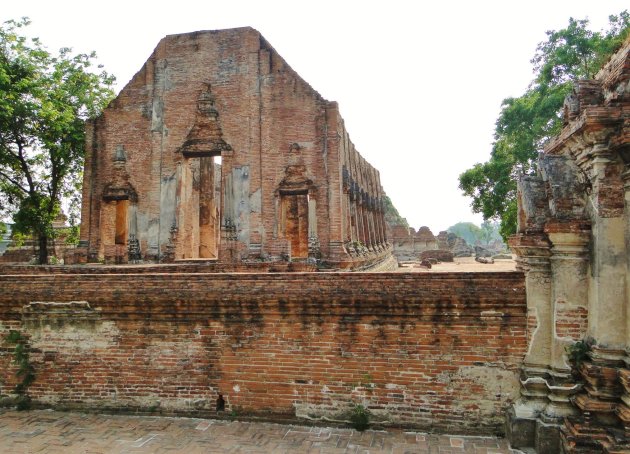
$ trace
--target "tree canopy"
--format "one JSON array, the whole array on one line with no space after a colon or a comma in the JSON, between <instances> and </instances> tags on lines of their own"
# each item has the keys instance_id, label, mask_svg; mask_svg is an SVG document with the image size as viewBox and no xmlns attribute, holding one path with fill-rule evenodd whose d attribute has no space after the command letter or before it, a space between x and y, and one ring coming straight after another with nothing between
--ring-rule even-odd
<instances>
[{"instance_id":1,"label":"tree canopy","mask_svg":"<svg viewBox=\"0 0 630 454\"><path fill-rule=\"evenodd\" d=\"M547 40L538 44L532 61L534 78L526 92L520 97L503 99L501 112L496 122L493 146L489 161L476 164L459 176L459 186L465 195L472 197L472 208L474 212L481 213L485 219L500 220L500 232L504 239L516 232L516 180L520 174L528 174L535 170L535 159L547 141L560 132L562 125L561 113L565 97L571 92L574 81L592 78L608 59L621 45L630 32L630 15L624 10L620 15L610 15L608 29L597 33L589 30L589 19L577 20L570 17L568 27L560 30L547 32Z\"/></svg>"},{"instance_id":2,"label":"tree canopy","mask_svg":"<svg viewBox=\"0 0 630 454\"><path fill-rule=\"evenodd\" d=\"M498 223L489 221L485 221L479 226L471 222L459 222L451 226L447 230L447 232L452 233L462 238L470 245L474 245L478 244L487 245L496 240L501 240Z\"/></svg>"},{"instance_id":3,"label":"tree canopy","mask_svg":"<svg viewBox=\"0 0 630 454\"><path fill-rule=\"evenodd\" d=\"M73 55L71 48L62 48L55 56L48 51L37 38L30 39L20 34L30 22L25 18L20 21L9 21L0 26L0 217L12 216L15 232L38 236L40 249L40 263L47 261L47 239L52 233L52 222L60 212L62 201L69 201L71 220L76 218L80 197L80 180L83 166L85 130L84 121L99 114L102 109L114 96L111 86L115 78L94 65L95 53Z\"/></svg>"}]
</instances>

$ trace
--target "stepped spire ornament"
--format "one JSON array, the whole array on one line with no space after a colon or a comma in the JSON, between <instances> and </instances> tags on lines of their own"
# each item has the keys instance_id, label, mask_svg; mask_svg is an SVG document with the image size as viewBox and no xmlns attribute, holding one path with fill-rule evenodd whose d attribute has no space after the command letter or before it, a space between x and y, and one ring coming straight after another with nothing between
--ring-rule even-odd
<instances>
[{"instance_id":1,"label":"stepped spire ornament","mask_svg":"<svg viewBox=\"0 0 630 454\"><path fill-rule=\"evenodd\" d=\"M232 150L229 144L225 142L222 136L222 131L218 121L219 113L215 105L216 98L211 91L211 85L208 83L205 90L200 93L197 103L197 112L194 124L187 136L186 140L179 150L187 157L195 157L220 156L222 152Z\"/></svg>"}]
</instances>

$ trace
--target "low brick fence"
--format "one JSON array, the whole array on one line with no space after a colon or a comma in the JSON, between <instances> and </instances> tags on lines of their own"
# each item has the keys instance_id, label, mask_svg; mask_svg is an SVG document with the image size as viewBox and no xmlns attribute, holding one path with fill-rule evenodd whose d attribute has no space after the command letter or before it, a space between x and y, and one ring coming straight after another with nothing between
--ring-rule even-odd
<instances>
[{"instance_id":1,"label":"low brick fence","mask_svg":"<svg viewBox=\"0 0 630 454\"><path fill-rule=\"evenodd\" d=\"M217 401L224 400L226 414L288 420L346 420L351 405L362 404L372 412L372 421L432 430L501 433L505 408L518 394L518 370L526 350L526 306L523 274L513 273L328 273L226 274L183 273L161 274L54 274L0 275L0 396L11 395L17 380L12 345L6 341L9 330L19 330L27 345L36 380L27 389L35 404L63 408L159 412L167 414L217 415Z\"/></svg>"}]
</instances>

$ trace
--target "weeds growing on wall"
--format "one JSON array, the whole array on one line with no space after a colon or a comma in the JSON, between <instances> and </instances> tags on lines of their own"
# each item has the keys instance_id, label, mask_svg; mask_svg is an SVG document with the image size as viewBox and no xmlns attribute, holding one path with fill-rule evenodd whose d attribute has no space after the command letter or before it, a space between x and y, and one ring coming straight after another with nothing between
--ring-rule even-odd
<instances>
[{"instance_id":1,"label":"weeds growing on wall","mask_svg":"<svg viewBox=\"0 0 630 454\"><path fill-rule=\"evenodd\" d=\"M9 344L14 344L13 361L19 367L15 374L20 381L15 385L14 392L18 395L17 402L17 406L18 410L26 410L30 408L30 397L28 394L28 389L35 379L35 372L30 360L29 347L26 339L19 331L11 330L6 339Z\"/></svg>"},{"instance_id":2,"label":"weeds growing on wall","mask_svg":"<svg viewBox=\"0 0 630 454\"><path fill-rule=\"evenodd\" d=\"M592 346L596 344L595 340L589 337L586 338L565 347L566 352L570 363L573 369L575 370L579 369L580 365L588 358L588 355L592 348Z\"/></svg>"},{"instance_id":3,"label":"weeds growing on wall","mask_svg":"<svg viewBox=\"0 0 630 454\"><path fill-rule=\"evenodd\" d=\"M356 430L361 432L365 430L369 427L369 423L371 415L371 412L367 408L360 404L355 404L351 409L349 413L349 417L352 427Z\"/></svg>"}]
</instances>

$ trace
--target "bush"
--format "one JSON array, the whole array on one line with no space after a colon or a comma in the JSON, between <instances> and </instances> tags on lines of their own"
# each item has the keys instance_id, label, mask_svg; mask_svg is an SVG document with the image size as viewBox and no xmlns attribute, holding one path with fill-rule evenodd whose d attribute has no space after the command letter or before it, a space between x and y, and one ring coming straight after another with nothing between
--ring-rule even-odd
<instances>
[{"instance_id":1,"label":"bush","mask_svg":"<svg viewBox=\"0 0 630 454\"><path fill-rule=\"evenodd\" d=\"M579 369L580 365L588 358L588 354L591 350L592 346L596 343L592 338L588 337L565 347L565 350L567 354L569 361L574 369Z\"/></svg>"}]
</instances>

